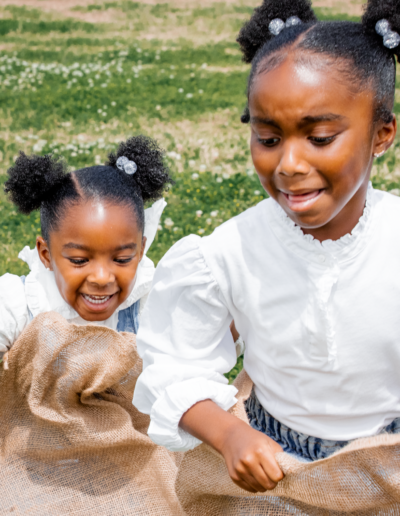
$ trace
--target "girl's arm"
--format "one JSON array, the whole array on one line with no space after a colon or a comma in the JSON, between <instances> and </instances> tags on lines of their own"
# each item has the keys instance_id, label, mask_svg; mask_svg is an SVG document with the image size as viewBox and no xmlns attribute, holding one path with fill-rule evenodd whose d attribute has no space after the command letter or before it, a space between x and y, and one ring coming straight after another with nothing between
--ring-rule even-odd
<instances>
[{"instance_id":1,"label":"girl's arm","mask_svg":"<svg viewBox=\"0 0 400 516\"><path fill-rule=\"evenodd\" d=\"M213 447L217 451L224 457L230 477L240 487L251 492L260 492L273 489L284 476L275 459L275 454L282 452L282 448L270 438L258 431L253 429L245 423L219 407L212 400L204 400L191 407L183 416L180 422L180 427L187 432Z\"/></svg>"}]
</instances>

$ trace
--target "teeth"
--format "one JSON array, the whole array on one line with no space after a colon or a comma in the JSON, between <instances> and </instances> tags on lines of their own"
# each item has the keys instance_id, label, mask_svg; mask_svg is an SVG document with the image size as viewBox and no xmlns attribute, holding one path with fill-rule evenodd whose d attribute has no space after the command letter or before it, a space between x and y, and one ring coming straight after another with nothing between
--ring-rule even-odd
<instances>
[{"instance_id":1,"label":"teeth","mask_svg":"<svg viewBox=\"0 0 400 516\"><path fill-rule=\"evenodd\" d=\"M83 293L83 297L90 302L94 304L102 304L109 300L109 298L112 296L91 296L84 294Z\"/></svg>"}]
</instances>

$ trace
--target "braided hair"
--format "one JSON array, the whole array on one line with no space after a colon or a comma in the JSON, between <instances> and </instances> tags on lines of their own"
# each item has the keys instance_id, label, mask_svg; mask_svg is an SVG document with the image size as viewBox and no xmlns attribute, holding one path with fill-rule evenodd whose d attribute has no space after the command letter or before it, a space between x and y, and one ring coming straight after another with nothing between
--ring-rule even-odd
<instances>
[{"instance_id":1,"label":"braided hair","mask_svg":"<svg viewBox=\"0 0 400 516\"><path fill-rule=\"evenodd\" d=\"M84 168L70 173L66 164L61 158L51 155L39 156L35 155L27 156L21 151L13 166L7 171L9 178L5 184L5 191L21 213L28 214L35 210L40 210L42 236L48 243L50 232L57 230L66 210L83 201L94 199L130 207L136 216L138 229L144 232L144 205L147 201L156 200L162 196L163 192L173 182L164 160L164 153L155 141L145 136L137 136L120 143L116 153L109 154L106 164ZM117 159L123 156L137 164L137 172L131 176L117 167Z\"/></svg>"},{"instance_id":2,"label":"braided hair","mask_svg":"<svg viewBox=\"0 0 400 516\"><path fill-rule=\"evenodd\" d=\"M242 51L244 61L252 64L248 85L248 99L255 77L276 67L290 54L295 53L298 59L307 59L308 64L313 65L312 55L323 54L326 58L327 65L335 67L344 77L355 91L361 91L370 88L374 93L374 122L390 123L393 116L392 112L394 103L396 68L395 56L400 57L400 45L390 48L384 45L384 38L376 32L376 23L383 19L388 20L391 31L400 33L400 0L369 0L360 23L344 21L322 22L318 21L313 11L309 0L264 0L263 4L254 10L252 17L242 28L237 39ZM300 23L286 27L275 37L269 28L272 20L280 19L284 22L293 16L297 17ZM242 122L247 124L250 120L248 106L242 116Z\"/></svg>"}]
</instances>

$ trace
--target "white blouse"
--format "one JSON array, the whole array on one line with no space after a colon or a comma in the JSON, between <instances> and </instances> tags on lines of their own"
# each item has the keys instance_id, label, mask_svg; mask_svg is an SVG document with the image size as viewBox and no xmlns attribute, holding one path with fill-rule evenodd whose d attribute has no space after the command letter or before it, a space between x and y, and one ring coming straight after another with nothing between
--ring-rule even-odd
<instances>
[{"instance_id":1,"label":"white blouse","mask_svg":"<svg viewBox=\"0 0 400 516\"><path fill-rule=\"evenodd\" d=\"M296 431L326 439L345 440L376 434L400 414L400 199L369 187L364 215L352 232L339 240L318 242L297 227L274 200L268 199L225 223L204 239L193 235L176 243L159 263L138 334L138 349L144 361L144 370L137 383L133 403L140 411L152 416L148 434L155 442L174 450L188 450L200 442L177 427L183 413L200 400L210 399L226 410L235 404L236 389L228 384L223 375L233 367L236 361L235 347L222 338L232 318L245 342L244 367L254 383L256 394L264 408L277 419Z\"/></svg>"},{"instance_id":2,"label":"white blouse","mask_svg":"<svg viewBox=\"0 0 400 516\"><path fill-rule=\"evenodd\" d=\"M31 250L27 245L19 254L19 258L28 264L30 271L25 280L25 286L19 276L7 274L0 277L0 356L9 349L30 321L31 315L34 317L41 313L52 311L57 312L72 323L85 325L92 324L105 326L116 330L118 322L118 312L129 307L140 299L140 313L143 308L150 290L155 270L153 263L145 254L138 268L134 287L128 298L118 308L110 318L104 321L89 322L81 318L77 312L63 299L56 284L53 272L46 269L41 262L36 248ZM145 252L146 254L156 235L158 224L166 203L164 199L160 199L150 208L145 210L145 227L144 234L147 238Z\"/></svg>"}]
</instances>

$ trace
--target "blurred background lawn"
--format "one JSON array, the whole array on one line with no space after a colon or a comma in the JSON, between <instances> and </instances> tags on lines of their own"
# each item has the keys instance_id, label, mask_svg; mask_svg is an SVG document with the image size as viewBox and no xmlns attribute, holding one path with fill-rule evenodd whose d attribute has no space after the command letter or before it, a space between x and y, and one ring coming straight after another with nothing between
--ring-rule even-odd
<instances>
[{"instance_id":1,"label":"blurred background lawn","mask_svg":"<svg viewBox=\"0 0 400 516\"><path fill-rule=\"evenodd\" d=\"M240 123L240 115L246 103L245 95L248 66L242 63L235 39L241 26L261 0L196 1L174 0L165 3L149 0L137 2L129 0L2 0L0 7L0 275L6 272L22 274L27 272L25 264L18 260L18 252L26 245L33 246L39 230L39 213L27 217L18 214L5 198L2 186L7 168L20 150L42 154L51 152L64 156L72 169L103 162L108 152L116 148L118 142L131 135L143 133L156 138L166 150L176 184L167 195L167 205L157 238L148 254L156 263L174 242L190 233L207 234L224 221L258 202L265 196L252 165L248 148L249 128ZM400 154L398 139L395 146L374 166L374 186L400 194L400 167L395 163ZM360 19L361 1L341 2L331 0L315 0L314 5L321 19ZM396 90L396 111L400 111L400 90Z\"/></svg>"}]
</instances>

